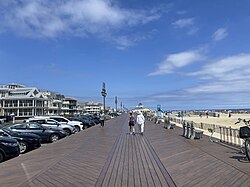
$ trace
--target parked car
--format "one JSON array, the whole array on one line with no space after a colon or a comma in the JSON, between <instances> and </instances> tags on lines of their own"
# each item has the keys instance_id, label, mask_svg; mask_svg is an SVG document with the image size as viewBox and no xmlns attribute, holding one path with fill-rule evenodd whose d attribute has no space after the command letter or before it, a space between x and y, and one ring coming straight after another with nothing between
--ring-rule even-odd
<instances>
[{"instance_id":1,"label":"parked car","mask_svg":"<svg viewBox=\"0 0 250 187\"><path fill-rule=\"evenodd\" d=\"M100 117L99 117L95 115L91 115L87 114L88 115L82 115L80 116L81 118L90 120L94 125L95 123L95 125L100 123Z\"/></svg>"},{"instance_id":2,"label":"parked car","mask_svg":"<svg viewBox=\"0 0 250 187\"><path fill-rule=\"evenodd\" d=\"M92 115L91 117L96 124L99 124L100 122L100 117L96 115Z\"/></svg>"},{"instance_id":3,"label":"parked car","mask_svg":"<svg viewBox=\"0 0 250 187\"><path fill-rule=\"evenodd\" d=\"M36 116L36 118L44 118L44 117L46 118L53 119L62 124L68 124L74 126L76 128L76 132L78 132L84 129L84 127L82 123L78 121L72 121L64 117L60 116Z\"/></svg>"},{"instance_id":4,"label":"parked car","mask_svg":"<svg viewBox=\"0 0 250 187\"><path fill-rule=\"evenodd\" d=\"M44 118L30 118L26 121L29 122L35 122L41 124L42 126L55 128L57 129L61 129L59 130L63 129L66 133L68 135L74 134L76 132L76 128L73 126L69 124L64 124L60 123L53 119L46 118L42 119Z\"/></svg>"},{"instance_id":5,"label":"parked car","mask_svg":"<svg viewBox=\"0 0 250 187\"><path fill-rule=\"evenodd\" d=\"M109 114L111 115L109 116L114 117L118 117L119 115L119 113L115 112Z\"/></svg>"},{"instance_id":6,"label":"parked car","mask_svg":"<svg viewBox=\"0 0 250 187\"><path fill-rule=\"evenodd\" d=\"M67 136L67 134L62 130L45 127L40 124L33 122L24 122L26 123L22 123L12 124L5 127L15 132L24 133L32 133L36 134L40 136L42 140L42 142L54 142L58 140Z\"/></svg>"},{"instance_id":7,"label":"parked car","mask_svg":"<svg viewBox=\"0 0 250 187\"><path fill-rule=\"evenodd\" d=\"M85 118L87 119L80 117L73 117L71 118L70 119L70 120L77 121L81 122L83 124L83 128L85 129L95 125L94 121L90 121L92 120Z\"/></svg>"},{"instance_id":8,"label":"parked car","mask_svg":"<svg viewBox=\"0 0 250 187\"><path fill-rule=\"evenodd\" d=\"M0 124L3 124L5 120L6 119L1 119L0 117Z\"/></svg>"},{"instance_id":9,"label":"parked car","mask_svg":"<svg viewBox=\"0 0 250 187\"><path fill-rule=\"evenodd\" d=\"M0 137L0 162L2 162L8 159L18 156L20 153L19 145L17 140L11 138L5 137Z\"/></svg>"},{"instance_id":10,"label":"parked car","mask_svg":"<svg viewBox=\"0 0 250 187\"><path fill-rule=\"evenodd\" d=\"M0 129L0 136L5 137L13 138L19 142L20 153L24 153L30 150L37 148L41 146L41 140L40 136L36 135L37 134L27 133L17 133L7 128L4 128Z\"/></svg>"},{"instance_id":11,"label":"parked car","mask_svg":"<svg viewBox=\"0 0 250 187\"><path fill-rule=\"evenodd\" d=\"M109 115L107 114L106 113L104 117L106 121L107 120L109 120L113 118Z\"/></svg>"}]
</instances>

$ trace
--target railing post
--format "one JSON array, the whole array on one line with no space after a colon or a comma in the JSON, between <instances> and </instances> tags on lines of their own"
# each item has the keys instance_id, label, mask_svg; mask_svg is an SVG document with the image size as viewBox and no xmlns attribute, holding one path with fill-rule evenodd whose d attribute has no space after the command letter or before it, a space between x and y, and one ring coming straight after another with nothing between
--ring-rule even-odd
<instances>
[{"instance_id":1,"label":"railing post","mask_svg":"<svg viewBox=\"0 0 250 187\"><path fill-rule=\"evenodd\" d=\"M185 138L186 134L186 127L185 120L182 124L183 128L183 135Z\"/></svg>"},{"instance_id":2,"label":"railing post","mask_svg":"<svg viewBox=\"0 0 250 187\"><path fill-rule=\"evenodd\" d=\"M192 121L191 123L190 130L190 134L189 138L192 139L194 139L195 135L195 131Z\"/></svg>"},{"instance_id":3,"label":"railing post","mask_svg":"<svg viewBox=\"0 0 250 187\"><path fill-rule=\"evenodd\" d=\"M230 141L229 140L228 132L228 128L226 126L226 142Z\"/></svg>"},{"instance_id":4,"label":"railing post","mask_svg":"<svg viewBox=\"0 0 250 187\"><path fill-rule=\"evenodd\" d=\"M229 128L230 140L230 144L233 144L233 136L232 138L233 135L231 125Z\"/></svg>"},{"instance_id":5,"label":"railing post","mask_svg":"<svg viewBox=\"0 0 250 187\"><path fill-rule=\"evenodd\" d=\"M234 138L233 142L235 142L232 144L237 145L236 138L236 130L234 128L233 133L233 140Z\"/></svg>"},{"instance_id":6,"label":"railing post","mask_svg":"<svg viewBox=\"0 0 250 187\"><path fill-rule=\"evenodd\" d=\"M222 142L222 133L221 126L219 126L220 132L220 142Z\"/></svg>"},{"instance_id":7,"label":"railing post","mask_svg":"<svg viewBox=\"0 0 250 187\"><path fill-rule=\"evenodd\" d=\"M191 124L187 123L187 129L186 138L189 138L190 129L190 125Z\"/></svg>"},{"instance_id":8,"label":"railing post","mask_svg":"<svg viewBox=\"0 0 250 187\"><path fill-rule=\"evenodd\" d=\"M223 126L223 143L225 140L225 128Z\"/></svg>"}]
</instances>

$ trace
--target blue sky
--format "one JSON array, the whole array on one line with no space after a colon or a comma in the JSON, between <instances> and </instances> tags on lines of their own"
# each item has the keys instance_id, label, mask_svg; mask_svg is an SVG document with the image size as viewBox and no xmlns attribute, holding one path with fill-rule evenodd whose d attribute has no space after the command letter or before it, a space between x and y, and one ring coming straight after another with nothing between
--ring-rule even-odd
<instances>
[{"instance_id":1,"label":"blue sky","mask_svg":"<svg viewBox=\"0 0 250 187\"><path fill-rule=\"evenodd\" d=\"M72 96L81 101L102 101L101 92L102 82L106 82L107 94L107 105L114 107L114 97L118 96L118 103L122 102L128 108L132 108L140 102L145 106L154 109L157 104L161 104L164 110L175 109L240 108L250 108L250 102L250 21L250 0L213 0L209 1L191 0L136 0L53 0L9 0L0 2L0 63L1 67L0 84L13 83L19 83L61 93L67 96Z\"/></svg>"}]
</instances>

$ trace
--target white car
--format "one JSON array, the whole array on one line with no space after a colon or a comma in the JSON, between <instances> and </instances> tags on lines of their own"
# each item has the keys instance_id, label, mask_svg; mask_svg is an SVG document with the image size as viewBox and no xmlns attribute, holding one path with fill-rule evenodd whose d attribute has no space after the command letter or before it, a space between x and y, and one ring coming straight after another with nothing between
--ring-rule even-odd
<instances>
[{"instance_id":1,"label":"white car","mask_svg":"<svg viewBox=\"0 0 250 187\"><path fill-rule=\"evenodd\" d=\"M84 129L84 124L83 126L82 122L76 121L71 121L68 119L64 117L60 116L47 116L51 119L53 119L62 124L67 124L71 125L75 127L77 132L78 132Z\"/></svg>"},{"instance_id":2,"label":"white car","mask_svg":"<svg viewBox=\"0 0 250 187\"><path fill-rule=\"evenodd\" d=\"M34 118L30 118L26 121L29 122L35 122L41 124L43 126L47 127L58 128L64 130L68 136L69 135L74 134L76 132L76 128L73 126L69 124L63 124L58 122L58 121L51 119L47 117L41 118L42 117L36 118L36 117Z\"/></svg>"}]
</instances>

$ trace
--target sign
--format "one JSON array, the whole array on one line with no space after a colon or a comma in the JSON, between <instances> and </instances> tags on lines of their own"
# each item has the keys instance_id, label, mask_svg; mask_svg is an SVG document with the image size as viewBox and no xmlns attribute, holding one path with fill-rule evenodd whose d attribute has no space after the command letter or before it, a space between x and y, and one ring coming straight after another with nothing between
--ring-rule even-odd
<instances>
[{"instance_id":1,"label":"sign","mask_svg":"<svg viewBox=\"0 0 250 187\"><path fill-rule=\"evenodd\" d=\"M161 105L159 103L157 106L157 111L161 111Z\"/></svg>"}]
</instances>

